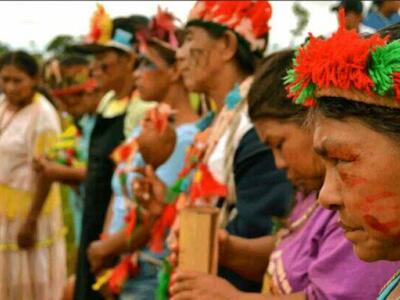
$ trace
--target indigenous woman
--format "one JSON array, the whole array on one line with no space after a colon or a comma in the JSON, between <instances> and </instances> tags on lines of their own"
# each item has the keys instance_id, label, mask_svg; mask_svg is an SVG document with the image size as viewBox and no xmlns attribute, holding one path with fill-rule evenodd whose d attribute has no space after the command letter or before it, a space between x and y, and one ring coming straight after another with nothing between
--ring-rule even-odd
<instances>
[{"instance_id":1,"label":"indigenous woman","mask_svg":"<svg viewBox=\"0 0 400 300\"><path fill-rule=\"evenodd\" d=\"M113 178L113 195L112 216L109 226L105 228L106 237L101 241L94 242L89 249L89 257L93 270L97 272L105 267L104 263L111 258L118 257L122 254L128 254L140 250L139 258L137 266L139 271L126 283L118 283L123 287L120 299L154 299L157 282L157 274L163 258L167 255L163 245L168 229L161 226L168 215L148 215L146 224L137 224L127 236L126 229L132 225L125 224L124 219L140 218L141 212L136 209L133 201L136 197L136 189L132 187L132 180L137 179L140 174L131 171L136 168L150 165L157 175L162 186L171 185L176 179L178 173L183 165L183 159L186 149L193 140L193 136L198 130L195 123L197 116L191 107L189 100L189 93L183 82L181 74L176 62L176 51L178 44L174 22L174 15L160 10L157 15L153 18L148 29L138 34L140 42L140 52L139 65L135 73L135 80L140 97L144 100L152 100L160 104L148 111L141 127L134 128L130 137L122 147L135 147L138 152L120 159ZM168 123L168 117L163 109L166 105L175 112L173 116L174 121L173 128ZM164 128L157 134L152 133L151 123L157 127L157 123ZM116 287L111 276L109 283L112 292L117 293ZM113 274L119 270L117 265ZM126 256L121 262L126 261ZM158 136L158 140L153 139Z\"/></svg>"},{"instance_id":2,"label":"indigenous woman","mask_svg":"<svg viewBox=\"0 0 400 300\"><path fill-rule=\"evenodd\" d=\"M271 16L271 5L266 1L198 1L190 14L183 46L177 51L186 86L193 92L204 93L215 103L215 111L209 114L202 124L203 132L197 136L187 155L184 168L178 181L169 190L175 192L178 203L201 205L223 205L224 217L222 223L231 234L249 238L270 234L273 226L272 217L286 216L293 189L282 172L277 170L273 161L272 152L261 143L247 115L247 106L244 100L252 80L251 76L255 69L257 60L265 50L268 36L268 22ZM245 279L230 271L221 269L220 273L241 289L251 291L258 291L262 288L259 283Z\"/></svg>"},{"instance_id":3,"label":"indigenous woman","mask_svg":"<svg viewBox=\"0 0 400 300\"><path fill-rule=\"evenodd\" d=\"M226 235L221 243L220 261L223 265L236 271L246 277L261 281L267 268L264 280L265 295L241 293L226 282L213 276L185 273L177 274L174 284L171 289L173 300L186 299L324 299L374 299L382 284L399 265L398 263L380 262L370 264L360 261L353 253L351 244L344 238L335 213L325 209L318 204L317 197L323 181L324 169L322 162L312 150L312 132L304 126L307 110L301 106L297 106L287 99L283 78L293 58L293 52L288 50L270 55L260 69L249 93L249 113L262 140L269 144L273 151L277 167L285 170L288 177L298 189L295 205L285 227L275 235L251 240Z\"/></svg>"},{"instance_id":4,"label":"indigenous woman","mask_svg":"<svg viewBox=\"0 0 400 300\"><path fill-rule=\"evenodd\" d=\"M20 300L26 299L41 300L60 299L66 276L64 229L62 220L60 196L58 186L52 184L36 170L35 160L46 154L60 130L59 120L56 111L47 100L35 90L38 78L39 68L33 57L22 51L5 53L0 59L0 77L3 93L0 97L0 248L0 298Z\"/></svg>"},{"instance_id":5,"label":"indigenous woman","mask_svg":"<svg viewBox=\"0 0 400 300\"><path fill-rule=\"evenodd\" d=\"M359 37L352 31L347 31L342 27L328 40L313 38L298 54L289 87L295 99L301 104L306 99L308 104L316 104L313 116L314 122L314 146L317 153L323 158L326 169L325 181L320 193L320 202L326 207L338 212L339 223L342 227L346 238L352 242L355 253L359 258L366 261L389 260L394 261L400 259L399 241L400 225L399 187L398 180L400 155L399 140L400 125L399 110L400 95L399 74L400 53L399 26L395 25L382 30L377 34L365 37ZM396 299L400 296L399 273L397 273L381 292L378 299ZM319 67L311 68L307 63L312 60ZM296 91L296 83L300 87ZM342 45L352 45L347 48ZM324 59L324 65L319 64ZM361 296L364 290L359 290Z\"/></svg>"}]
</instances>

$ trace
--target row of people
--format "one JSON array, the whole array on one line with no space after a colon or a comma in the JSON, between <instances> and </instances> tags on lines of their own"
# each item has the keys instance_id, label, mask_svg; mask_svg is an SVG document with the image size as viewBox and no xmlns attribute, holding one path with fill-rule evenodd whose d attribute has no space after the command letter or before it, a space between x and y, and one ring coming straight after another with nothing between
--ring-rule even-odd
<instances>
[{"instance_id":1,"label":"row of people","mask_svg":"<svg viewBox=\"0 0 400 300\"><path fill-rule=\"evenodd\" d=\"M84 196L81 229L77 226L76 236L80 236L76 277L63 296L74 290L74 299L118 298L123 299L325 299L375 299L384 285L399 268L396 245L398 231L395 178L397 150L396 138L397 86L396 76L397 25L383 30L379 34L361 38L356 32L345 30L344 11L340 10L340 29L328 39L313 38L295 54L292 50L278 52L260 60L267 45L271 5L267 2L199 1L191 11L182 39L171 14L161 11L149 21L140 16L111 20L100 5L92 21L92 30L85 43L75 46L74 51L94 56L90 71L86 59L70 57L52 65L50 87L55 101L79 121L79 129L70 126L74 142L70 148L68 132L56 139L60 126L56 111L35 88L39 71L32 57L22 52L8 53L0 59L0 77L4 96L0 103L0 150L3 156L0 178L2 193L2 258L4 269L0 292L4 299L60 299L65 278L65 253L58 182L71 185L85 183L78 189ZM221 208L221 225L224 229L219 232L219 276L177 271L168 285L165 280L175 267L179 252L175 237L179 230L179 210L187 206L217 206ZM397 275L381 295L381 300L396 296ZM189 105L192 98L200 101L196 111ZM77 192L71 202L77 203ZM168 263L164 260L170 252Z\"/></svg>"}]
</instances>

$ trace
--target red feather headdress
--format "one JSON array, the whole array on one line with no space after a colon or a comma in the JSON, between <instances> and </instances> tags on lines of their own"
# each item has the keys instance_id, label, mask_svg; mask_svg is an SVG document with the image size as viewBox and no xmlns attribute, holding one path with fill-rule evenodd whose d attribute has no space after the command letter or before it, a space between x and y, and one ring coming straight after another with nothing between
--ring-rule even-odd
<instances>
[{"instance_id":1,"label":"red feather headdress","mask_svg":"<svg viewBox=\"0 0 400 300\"><path fill-rule=\"evenodd\" d=\"M265 39L263 38L269 31L269 21L272 15L272 8L269 2L264 0L255 0L251 1L198 1L190 13L188 18L189 22L196 20L215 23L225 26L235 31L248 41L253 51L258 50L264 50L265 46Z\"/></svg>"},{"instance_id":2,"label":"red feather headdress","mask_svg":"<svg viewBox=\"0 0 400 300\"><path fill-rule=\"evenodd\" d=\"M179 43L177 38L175 32L177 28L174 22L178 19L174 15L166 10L162 10L159 6L157 13L152 19L148 27L138 31L137 30L136 37L139 42L139 47L142 53L144 52L147 46L147 41L151 40L158 43L164 47L175 51L179 47Z\"/></svg>"}]
</instances>

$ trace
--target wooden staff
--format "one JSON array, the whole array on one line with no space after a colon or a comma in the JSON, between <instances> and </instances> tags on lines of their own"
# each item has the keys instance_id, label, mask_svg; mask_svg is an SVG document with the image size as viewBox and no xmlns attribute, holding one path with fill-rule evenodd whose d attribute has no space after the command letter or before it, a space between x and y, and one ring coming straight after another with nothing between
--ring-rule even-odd
<instances>
[{"instance_id":1,"label":"wooden staff","mask_svg":"<svg viewBox=\"0 0 400 300\"><path fill-rule=\"evenodd\" d=\"M209 274L217 274L218 262L218 247L217 234L219 213L219 209L214 207L188 207L183 209L180 213L179 254L178 269L182 271L194 271Z\"/></svg>"}]
</instances>

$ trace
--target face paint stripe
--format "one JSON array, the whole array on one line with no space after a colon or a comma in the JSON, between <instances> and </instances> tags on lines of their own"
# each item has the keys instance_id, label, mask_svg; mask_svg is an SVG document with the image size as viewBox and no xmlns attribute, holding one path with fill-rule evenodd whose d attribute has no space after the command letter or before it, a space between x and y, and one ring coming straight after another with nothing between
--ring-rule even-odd
<instances>
[{"instance_id":1,"label":"face paint stripe","mask_svg":"<svg viewBox=\"0 0 400 300\"><path fill-rule=\"evenodd\" d=\"M372 203L377 201L383 199L395 196L395 194L391 192L383 192L379 193L367 196L365 199L366 202L368 203Z\"/></svg>"},{"instance_id":2,"label":"face paint stripe","mask_svg":"<svg viewBox=\"0 0 400 300\"><path fill-rule=\"evenodd\" d=\"M347 183L352 187L354 187L358 185L364 184L368 182L367 179L353 175L347 174L342 174L342 176L343 180Z\"/></svg>"}]
</instances>

